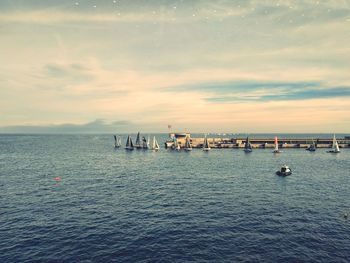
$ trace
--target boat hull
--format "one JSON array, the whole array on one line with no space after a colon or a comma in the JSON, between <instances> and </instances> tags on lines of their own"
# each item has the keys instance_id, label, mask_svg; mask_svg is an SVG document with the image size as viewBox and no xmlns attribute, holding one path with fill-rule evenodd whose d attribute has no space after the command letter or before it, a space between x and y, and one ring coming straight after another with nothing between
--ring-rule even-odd
<instances>
[{"instance_id":1,"label":"boat hull","mask_svg":"<svg viewBox=\"0 0 350 263\"><path fill-rule=\"evenodd\" d=\"M125 147L125 150L130 151L134 150L134 148L132 147Z\"/></svg>"},{"instance_id":2,"label":"boat hull","mask_svg":"<svg viewBox=\"0 0 350 263\"><path fill-rule=\"evenodd\" d=\"M317 150L314 148L306 148L308 149L304 149L311 152L315 152Z\"/></svg>"},{"instance_id":3,"label":"boat hull","mask_svg":"<svg viewBox=\"0 0 350 263\"><path fill-rule=\"evenodd\" d=\"M277 170L276 175L281 176L288 176L292 174L292 172L291 171L287 172L284 172L278 171Z\"/></svg>"},{"instance_id":4,"label":"boat hull","mask_svg":"<svg viewBox=\"0 0 350 263\"><path fill-rule=\"evenodd\" d=\"M278 153L282 153L282 151L278 150L274 150L273 153L277 154Z\"/></svg>"}]
</instances>

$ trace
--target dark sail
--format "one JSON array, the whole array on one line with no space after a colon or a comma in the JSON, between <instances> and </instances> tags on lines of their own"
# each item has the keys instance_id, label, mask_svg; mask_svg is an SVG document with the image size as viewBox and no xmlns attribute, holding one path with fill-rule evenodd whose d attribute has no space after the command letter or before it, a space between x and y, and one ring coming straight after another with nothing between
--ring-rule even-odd
<instances>
[{"instance_id":1,"label":"dark sail","mask_svg":"<svg viewBox=\"0 0 350 263\"><path fill-rule=\"evenodd\" d=\"M135 146L137 147L141 147L140 132L138 132L136 139Z\"/></svg>"},{"instance_id":2,"label":"dark sail","mask_svg":"<svg viewBox=\"0 0 350 263\"><path fill-rule=\"evenodd\" d=\"M132 140L130 136L128 134L127 142L126 143L126 147L124 148L129 149L133 149L134 146Z\"/></svg>"},{"instance_id":3,"label":"dark sail","mask_svg":"<svg viewBox=\"0 0 350 263\"><path fill-rule=\"evenodd\" d=\"M245 149L251 149L251 145L249 139L249 137L247 137L245 143Z\"/></svg>"}]
</instances>

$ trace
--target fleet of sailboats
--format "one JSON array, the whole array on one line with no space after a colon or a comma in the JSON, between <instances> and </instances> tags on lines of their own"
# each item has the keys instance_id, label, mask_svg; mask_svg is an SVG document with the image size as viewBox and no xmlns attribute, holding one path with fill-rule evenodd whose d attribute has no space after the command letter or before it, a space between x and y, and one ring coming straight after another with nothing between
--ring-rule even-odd
<instances>
[{"instance_id":1,"label":"fleet of sailboats","mask_svg":"<svg viewBox=\"0 0 350 263\"><path fill-rule=\"evenodd\" d=\"M158 151L160 148L159 144L154 135L153 137L152 144L149 135L147 139L143 136L140 140L140 132L138 132L136 138L136 143L134 144L130 135L128 135L126 142L125 149L128 150L141 149ZM326 152L333 153L340 153L339 145L334 134L332 144L332 149ZM250 142L249 137L247 137L244 143L244 152L248 153L252 152L252 146ZM191 151L192 147L191 140L188 135L185 139L185 143L182 148L187 151ZM202 146L202 150L207 151L211 150L211 148L206 134ZM122 143L121 141L121 137L113 134L114 138L114 148L120 148ZM278 138L277 135L274 139L274 148L273 153L280 153L282 152L279 148ZM181 150L180 142L178 142L177 138L173 138L173 145L170 147L175 150ZM312 138L312 143L305 150L312 151L316 151L317 145Z\"/></svg>"},{"instance_id":2,"label":"fleet of sailboats","mask_svg":"<svg viewBox=\"0 0 350 263\"><path fill-rule=\"evenodd\" d=\"M140 133L137 134L136 142L134 145L132 139L130 135L127 137L125 149L128 150L140 149L149 150L153 150L158 151L160 148L159 144L157 141L155 136L153 137L152 146L150 146L150 137L149 135L147 140L145 137L142 137L142 141L141 143L140 137ZM120 147L121 143L121 138L114 135L115 141L115 147L118 148Z\"/></svg>"}]
</instances>

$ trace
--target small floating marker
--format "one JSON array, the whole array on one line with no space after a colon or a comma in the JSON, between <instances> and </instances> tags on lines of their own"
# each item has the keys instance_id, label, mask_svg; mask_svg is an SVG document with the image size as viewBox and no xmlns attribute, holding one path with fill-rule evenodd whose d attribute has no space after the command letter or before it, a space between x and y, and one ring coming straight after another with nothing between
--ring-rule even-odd
<instances>
[{"instance_id":1,"label":"small floating marker","mask_svg":"<svg viewBox=\"0 0 350 263\"><path fill-rule=\"evenodd\" d=\"M344 220L345 219L348 219L348 214L345 212L343 215Z\"/></svg>"},{"instance_id":2,"label":"small floating marker","mask_svg":"<svg viewBox=\"0 0 350 263\"><path fill-rule=\"evenodd\" d=\"M57 182L61 181L61 177L58 176L53 179Z\"/></svg>"}]
</instances>

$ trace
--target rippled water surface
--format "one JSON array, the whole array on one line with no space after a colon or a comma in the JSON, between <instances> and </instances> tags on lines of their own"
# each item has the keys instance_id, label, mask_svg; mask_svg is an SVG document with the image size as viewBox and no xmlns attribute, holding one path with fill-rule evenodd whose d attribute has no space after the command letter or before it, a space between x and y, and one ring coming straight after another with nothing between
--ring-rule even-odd
<instances>
[{"instance_id":1,"label":"rippled water surface","mask_svg":"<svg viewBox=\"0 0 350 263\"><path fill-rule=\"evenodd\" d=\"M205 152L195 149L191 152L172 152L162 148L159 152L114 150L112 135L0 135L0 262L232 262L236 261L247 262L350 262L350 218L346 220L342 215L345 211L350 215L350 149L343 149L340 154L328 154L322 148L313 153L300 149L286 149L281 155L273 155L269 149L254 150L252 154L246 154L241 150L224 149ZM275 172L286 162L293 170L293 175L285 178L276 176ZM166 136L158 136L158 141L165 142ZM59 176L62 181L54 181Z\"/></svg>"}]
</instances>

